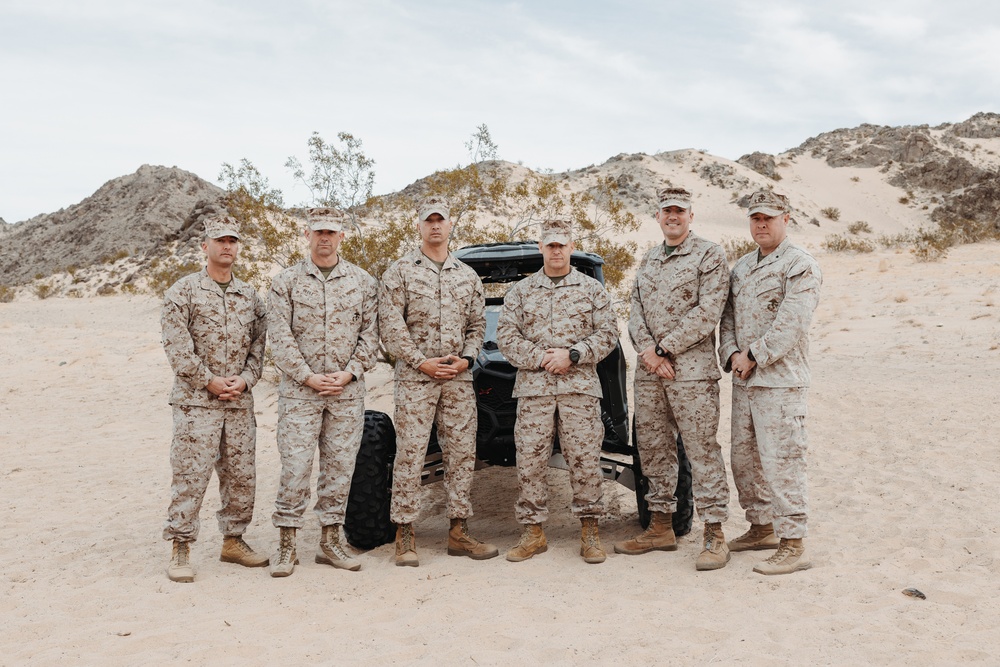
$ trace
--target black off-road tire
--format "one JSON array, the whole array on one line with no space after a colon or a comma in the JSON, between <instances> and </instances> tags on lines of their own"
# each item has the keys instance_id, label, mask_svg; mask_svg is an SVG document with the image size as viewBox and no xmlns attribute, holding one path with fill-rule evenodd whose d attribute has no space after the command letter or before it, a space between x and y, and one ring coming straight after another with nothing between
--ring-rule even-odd
<instances>
[{"instance_id":1,"label":"black off-road tire","mask_svg":"<svg viewBox=\"0 0 1000 667\"><path fill-rule=\"evenodd\" d=\"M694 513L693 486L691 464L686 454L682 440L679 436L677 441L678 455L678 481L675 495L677 499L677 510L672 517L673 530L676 536L682 536L688 534L692 528Z\"/></svg>"},{"instance_id":2,"label":"black off-road tire","mask_svg":"<svg viewBox=\"0 0 1000 667\"><path fill-rule=\"evenodd\" d=\"M694 510L691 465L686 455L682 441L679 436L677 441L678 453L678 480L676 492L677 504L677 510L672 516L672 526L676 536L682 536L691 532ZM643 529L648 527L650 520L650 514L645 496L649 490L648 478L642 473L641 461L637 445L635 423L633 417L632 430L632 442L635 449L633 456L633 471L636 481L636 498L639 520Z\"/></svg>"},{"instance_id":3,"label":"black off-road tire","mask_svg":"<svg viewBox=\"0 0 1000 667\"><path fill-rule=\"evenodd\" d=\"M358 454L347 505L344 529L348 542L356 548L367 550L392 542L395 538L395 527L390 518L390 508L393 464L396 450L396 435L393 423L388 415L381 412L366 410L364 417L364 431Z\"/></svg>"}]
</instances>

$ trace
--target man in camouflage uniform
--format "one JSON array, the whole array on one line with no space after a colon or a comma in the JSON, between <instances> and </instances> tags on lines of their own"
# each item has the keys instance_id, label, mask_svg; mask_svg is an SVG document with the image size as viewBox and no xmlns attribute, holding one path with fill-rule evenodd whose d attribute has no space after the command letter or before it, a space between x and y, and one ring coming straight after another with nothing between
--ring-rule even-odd
<instances>
[{"instance_id":1,"label":"man in camouflage uniform","mask_svg":"<svg viewBox=\"0 0 1000 667\"><path fill-rule=\"evenodd\" d=\"M729 491L721 448L717 439L720 407L718 380L722 377L715 356L715 331L728 295L729 272L723 248L690 232L693 217L690 192L681 188L660 189L657 217L665 241L648 251L637 272L632 294L629 332L638 357L635 375L635 433L643 471L651 485L646 497L651 514L649 528L637 537L614 544L617 553L636 555L656 550L673 551L678 547L672 527L672 513L677 510L676 489L678 473L677 436L681 434L692 469L695 502L704 524L703 549L696 561L696 570L712 570L724 567L730 557L721 525L728 517Z\"/></svg>"},{"instance_id":2,"label":"man in camouflage uniform","mask_svg":"<svg viewBox=\"0 0 1000 667\"><path fill-rule=\"evenodd\" d=\"M440 198L428 198L420 203L418 225L422 246L393 263L384 273L380 288L380 315L383 343L395 360L395 423L397 443L390 514L397 526L396 545L396 565L418 566L413 523L419 516L421 473L432 427L435 423L445 466L444 481L450 525L447 554L485 560L499 554L495 546L481 542L469 534L466 520L473 515L470 497L476 451L477 410L470 369L482 346L485 330L483 285L476 272L450 255L448 245L451 225L447 203Z\"/></svg>"},{"instance_id":3,"label":"man in camouflage uniform","mask_svg":"<svg viewBox=\"0 0 1000 667\"><path fill-rule=\"evenodd\" d=\"M296 530L304 526L303 516L310 499L309 483L315 451L319 447L319 470L315 509L322 531L315 562L355 572L361 564L346 551L341 531L364 423L365 373L375 365L378 353L377 282L363 270L338 255L348 222L342 212L328 207L306 210L310 257L274 276L269 296L269 334L274 363L281 372L276 439L281 458L282 469L272 522L280 531L279 553L272 559L271 573L275 578L291 575L296 563Z\"/></svg>"},{"instance_id":4,"label":"man in camouflage uniform","mask_svg":"<svg viewBox=\"0 0 1000 667\"><path fill-rule=\"evenodd\" d=\"M206 255L206 269L180 279L166 293L161 315L162 343L175 378L169 403L173 406L173 438L170 454L172 473L171 499L162 537L174 543L167 577L176 582L193 582L194 571L190 563L190 543L198 538L200 509L214 467L219 479L221 506L216 517L224 538L220 560L250 567L267 566L268 557L257 554L241 537L252 520L255 495L255 421L251 388L260 380L266 337L265 305L255 289L232 275L232 266L237 258L240 237L235 220L227 216L207 218L202 248Z\"/></svg>"},{"instance_id":5,"label":"man in camouflage uniform","mask_svg":"<svg viewBox=\"0 0 1000 667\"><path fill-rule=\"evenodd\" d=\"M507 559L516 563L548 550L541 524L547 519L548 484L546 474L556 429L563 456L568 464L573 495L571 511L582 522L581 555L587 563L601 563L607 558L599 539L598 520L604 512L600 450L604 435L600 403L602 391L595 365L614 349L618 335L617 322L610 296L599 282L578 272L569 265L573 248L571 222L562 219L544 222L539 247L543 257L543 269L515 284L506 294L497 329L497 344L509 362L518 369L512 396L518 399L515 438L520 494L515 510L517 520L525 526L518 544L507 552Z\"/></svg>"},{"instance_id":6,"label":"man in camouflage uniform","mask_svg":"<svg viewBox=\"0 0 1000 667\"><path fill-rule=\"evenodd\" d=\"M820 268L812 256L786 239L791 210L787 198L767 189L751 194L748 211L751 235L760 248L740 258L732 269L730 292L720 327L719 357L726 371L733 373L731 464L740 502L751 525L747 533L729 543L731 551L776 549L776 553L753 569L761 574L785 574L810 567L803 540L807 532L806 430L807 394L810 378L808 359L808 333L812 315L818 303L822 277Z\"/></svg>"}]
</instances>

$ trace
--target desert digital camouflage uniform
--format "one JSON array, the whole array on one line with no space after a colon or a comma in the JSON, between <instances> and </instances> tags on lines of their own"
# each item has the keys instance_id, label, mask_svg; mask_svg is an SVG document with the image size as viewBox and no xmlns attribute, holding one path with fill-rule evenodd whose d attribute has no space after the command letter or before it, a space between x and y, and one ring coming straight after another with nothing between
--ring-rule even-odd
<instances>
[{"instance_id":1,"label":"desert digital camouflage uniform","mask_svg":"<svg viewBox=\"0 0 1000 667\"><path fill-rule=\"evenodd\" d=\"M315 510L321 526L343 524L357 453L363 433L365 388L364 373L374 366L378 357L377 281L341 256L326 278L309 257L275 276L269 294L269 334L274 362L282 374L279 386L278 424L276 436L283 468L272 521L276 527L301 528L304 524L303 515L310 499L309 483L314 455L319 446L319 472ZM330 374L340 371L350 372L355 378L337 396L322 396L304 383L313 374Z\"/></svg>"},{"instance_id":2,"label":"desert digital camouflage uniform","mask_svg":"<svg viewBox=\"0 0 1000 667\"><path fill-rule=\"evenodd\" d=\"M822 278L820 269L814 257L785 238L775 250L758 261L758 252L754 251L740 258L732 269L730 290L720 327L719 357L726 371L730 371L730 358L734 353L750 349L757 363L747 381L733 375L731 464L741 506L746 510L746 518L753 524L773 523L776 535L781 538L805 538L807 533L806 431L807 391L810 381L808 358L808 333L813 313L818 303Z\"/></svg>"},{"instance_id":3,"label":"desert digital camouflage uniform","mask_svg":"<svg viewBox=\"0 0 1000 667\"><path fill-rule=\"evenodd\" d=\"M447 497L447 514L450 519L467 519L473 515L470 497L475 460L477 413L471 370L465 370L449 381L436 380L419 371L419 366L429 358L453 355L474 360L478 357L485 333L485 301L482 283L476 272L449 254L440 269L418 249L397 260L386 271L381 280L379 306L382 340L388 352L396 358L394 399L397 442L390 516L396 524L411 524L417 519L420 509L419 496L421 471L432 426L436 423L445 467L444 483Z\"/></svg>"},{"instance_id":4,"label":"desert digital camouflage uniform","mask_svg":"<svg viewBox=\"0 0 1000 667\"><path fill-rule=\"evenodd\" d=\"M568 465L573 493L571 509L574 516L599 518L603 513L602 477L599 460L604 431L600 411L601 387L595 365L614 350L618 334L617 323L610 296L599 282L573 269L556 284L541 270L513 286L506 294L498 325L497 344L507 360L518 369L512 396L518 399L515 439L520 492L515 514L521 524L541 524L547 519L548 489L546 471L553 444L553 434L557 428L562 453ZM545 351L551 348L577 350L580 359L563 375L553 374L540 367Z\"/></svg>"},{"instance_id":5,"label":"desert digital camouflage uniform","mask_svg":"<svg viewBox=\"0 0 1000 667\"><path fill-rule=\"evenodd\" d=\"M252 520L255 491L255 428L254 405L251 390L261 377L267 329L264 302L250 285L234 277L225 293L204 269L179 280L166 293L161 314L162 343L175 378L169 402L173 407L173 438L170 455L172 471L171 499L163 532L164 540L194 541L200 532L199 512L214 467L219 478L221 506L217 516L220 531L227 537L242 535ZM231 377L237 374L247 383L247 389L234 401L221 401L205 387L216 377Z\"/></svg>"},{"instance_id":6,"label":"desert digital camouflage uniform","mask_svg":"<svg viewBox=\"0 0 1000 667\"><path fill-rule=\"evenodd\" d=\"M728 295L730 274L722 247L689 232L687 236L669 255L663 242L649 250L638 269L632 293L629 331L634 348L639 351L658 345L672 362L676 378L669 380L647 370L641 361L637 362L635 374L635 412L636 438L644 473L651 484L646 498L651 512L673 512L678 508L675 494L678 472L676 438L680 432L692 467L694 497L701 519L708 524L727 521L729 494L725 466L717 436L720 409L718 380L722 377L715 357L715 331Z\"/></svg>"}]
</instances>

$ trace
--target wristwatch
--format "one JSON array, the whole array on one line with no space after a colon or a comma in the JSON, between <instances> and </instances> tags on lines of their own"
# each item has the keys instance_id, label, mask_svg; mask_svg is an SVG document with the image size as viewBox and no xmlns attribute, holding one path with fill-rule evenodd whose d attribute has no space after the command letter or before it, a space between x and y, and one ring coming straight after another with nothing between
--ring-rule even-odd
<instances>
[{"instance_id":1,"label":"wristwatch","mask_svg":"<svg viewBox=\"0 0 1000 667\"><path fill-rule=\"evenodd\" d=\"M665 358L670 356L668 352L662 348L658 343L655 348L655 352L657 356Z\"/></svg>"},{"instance_id":2,"label":"wristwatch","mask_svg":"<svg viewBox=\"0 0 1000 667\"><path fill-rule=\"evenodd\" d=\"M572 364L577 364L580 359L580 352L575 349L569 349L569 357Z\"/></svg>"}]
</instances>

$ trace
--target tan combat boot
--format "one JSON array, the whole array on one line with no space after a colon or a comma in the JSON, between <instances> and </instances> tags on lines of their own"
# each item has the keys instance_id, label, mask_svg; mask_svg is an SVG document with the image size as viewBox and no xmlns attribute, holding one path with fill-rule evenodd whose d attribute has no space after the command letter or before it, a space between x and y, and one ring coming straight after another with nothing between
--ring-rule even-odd
<instances>
[{"instance_id":1,"label":"tan combat boot","mask_svg":"<svg viewBox=\"0 0 1000 667\"><path fill-rule=\"evenodd\" d=\"M294 570L294 566L299 563L296 553L296 529L292 527L280 527L280 532L279 551L271 560L270 573L272 577L286 577L292 574Z\"/></svg>"},{"instance_id":2,"label":"tan combat boot","mask_svg":"<svg viewBox=\"0 0 1000 667\"><path fill-rule=\"evenodd\" d=\"M319 550L315 557L315 562L321 564L327 564L337 568L352 571L357 571L361 569L361 564L347 553L341 541L340 525L336 524L322 527L321 539L319 543Z\"/></svg>"},{"instance_id":3,"label":"tan combat boot","mask_svg":"<svg viewBox=\"0 0 1000 667\"><path fill-rule=\"evenodd\" d=\"M537 554L544 553L547 549L547 542L546 537L540 524L526 524L522 532L518 544L509 550L506 555L507 560L513 562L520 562L528 559Z\"/></svg>"},{"instance_id":4,"label":"tan combat boot","mask_svg":"<svg viewBox=\"0 0 1000 667\"><path fill-rule=\"evenodd\" d=\"M225 536L220 556L220 561L229 563L233 563L241 565L245 567L262 567L268 565L269 561L268 557L257 553L245 542L242 536Z\"/></svg>"},{"instance_id":5,"label":"tan combat boot","mask_svg":"<svg viewBox=\"0 0 1000 667\"><path fill-rule=\"evenodd\" d=\"M782 538L775 554L753 568L754 572L767 575L787 574L810 568L811 562L806 554L802 539Z\"/></svg>"},{"instance_id":6,"label":"tan combat boot","mask_svg":"<svg viewBox=\"0 0 1000 667\"><path fill-rule=\"evenodd\" d=\"M586 563L595 564L604 562L606 559L606 554L600 542L598 530L598 519L595 517L585 517L581 519L582 526L581 537L581 546L580 553Z\"/></svg>"},{"instance_id":7,"label":"tan combat boot","mask_svg":"<svg viewBox=\"0 0 1000 667\"><path fill-rule=\"evenodd\" d=\"M705 523L704 528L703 550L699 555L696 562L696 570L703 571L721 569L730 561L731 555L720 523Z\"/></svg>"},{"instance_id":8,"label":"tan combat boot","mask_svg":"<svg viewBox=\"0 0 1000 667\"><path fill-rule=\"evenodd\" d=\"M190 543L174 540L173 543L171 560L166 572L170 580L182 583L190 583L194 581L194 570L190 563Z\"/></svg>"},{"instance_id":9,"label":"tan combat boot","mask_svg":"<svg viewBox=\"0 0 1000 667\"><path fill-rule=\"evenodd\" d=\"M415 537L412 524L408 523L406 524L399 524L397 528L395 545L397 566L406 566L417 567L419 563L415 545Z\"/></svg>"},{"instance_id":10,"label":"tan combat boot","mask_svg":"<svg viewBox=\"0 0 1000 667\"><path fill-rule=\"evenodd\" d=\"M447 553L452 556L467 556L476 560L491 559L499 554L497 547L491 544L481 542L469 534L466 518L452 518L450 522Z\"/></svg>"},{"instance_id":11,"label":"tan combat boot","mask_svg":"<svg viewBox=\"0 0 1000 667\"><path fill-rule=\"evenodd\" d=\"M654 550L669 551L677 550L677 542L672 526L672 513L652 512L650 518L650 522L646 530L635 538L615 543L614 552L629 555L641 555Z\"/></svg>"},{"instance_id":12,"label":"tan combat boot","mask_svg":"<svg viewBox=\"0 0 1000 667\"><path fill-rule=\"evenodd\" d=\"M728 543L729 550L733 552L756 550L766 550L778 548L779 542L777 537L774 533L773 524L769 523L767 524L752 524L746 533Z\"/></svg>"}]
</instances>

